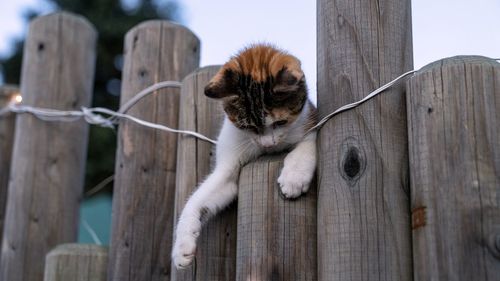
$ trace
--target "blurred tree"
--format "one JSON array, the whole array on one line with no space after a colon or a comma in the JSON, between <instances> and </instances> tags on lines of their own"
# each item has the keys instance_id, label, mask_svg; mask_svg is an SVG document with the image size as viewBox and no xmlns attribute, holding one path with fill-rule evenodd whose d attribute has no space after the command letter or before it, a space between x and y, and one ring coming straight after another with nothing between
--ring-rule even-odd
<instances>
[{"instance_id":1,"label":"blurred tree","mask_svg":"<svg viewBox=\"0 0 500 281\"><path fill-rule=\"evenodd\" d=\"M126 32L140 22L150 19L175 19L178 14L177 4L171 1L131 0L46 0L47 4L53 6L55 10L66 10L84 16L95 26L99 34L97 49L97 58L93 102L93 106L105 107L116 110L119 106L120 84L122 64L123 40ZM87 162L85 188L89 189L107 178L114 173L114 168L116 144L116 132L106 128L91 126ZM0 58L1 67L5 83L12 84L19 84L23 47L24 41L14 42L16 48L9 58ZM37 15L34 11L28 11L24 17L28 20ZM108 190L112 185L108 184Z\"/></svg>"}]
</instances>

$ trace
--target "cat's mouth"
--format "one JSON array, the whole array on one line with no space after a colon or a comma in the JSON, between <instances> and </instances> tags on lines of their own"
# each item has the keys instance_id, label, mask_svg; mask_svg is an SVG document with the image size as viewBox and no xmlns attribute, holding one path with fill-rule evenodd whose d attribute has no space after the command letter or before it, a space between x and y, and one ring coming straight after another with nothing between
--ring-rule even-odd
<instances>
[{"instance_id":1,"label":"cat's mouth","mask_svg":"<svg viewBox=\"0 0 500 281\"><path fill-rule=\"evenodd\" d=\"M255 140L255 142L260 149L265 153L273 153L281 151L286 148L287 144L281 141L268 142L264 142L257 140Z\"/></svg>"},{"instance_id":2,"label":"cat's mouth","mask_svg":"<svg viewBox=\"0 0 500 281\"><path fill-rule=\"evenodd\" d=\"M278 143L269 144L265 144L259 143L259 146L264 149L271 149L279 145L278 144Z\"/></svg>"},{"instance_id":3,"label":"cat's mouth","mask_svg":"<svg viewBox=\"0 0 500 281\"><path fill-rule=\"evenodd\" d=\"M279 142L278 142L273 139L261 138L257 140L256 141L257 145L261 147L263 149L271 149L279 145Z\"/></svg>"}]
</instances>

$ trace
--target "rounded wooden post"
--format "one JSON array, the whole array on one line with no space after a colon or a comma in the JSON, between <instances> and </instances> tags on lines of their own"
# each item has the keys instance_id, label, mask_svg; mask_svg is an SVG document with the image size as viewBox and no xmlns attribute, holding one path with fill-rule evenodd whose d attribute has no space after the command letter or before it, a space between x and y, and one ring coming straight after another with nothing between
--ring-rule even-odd
<instances>
[{"instance_id":1,"label":"rounded wooden post","mask_svg":"<svg viewBox=\"0 0 500 281\"><path fill-rule=\"evenodd\" d=\"M352 110L338 115L325 124L319 133L318 204L318 264L319 280L412 280L407 140L405 97L402 87L393 87L377 97ZM373 90L412 68L412 48L410 0L368 1L355 0L349 1L318 0L318 107L321 117L344 105L361 99Z\"/></svg>"},{"instance_id":2,"label":"rounded wooden post","mask_svg":"<svg viewBox=\"0 0 500 281\"><path fill-rule=\"evenodd\" d=\"M42 280L45 254L60 243L76 241L77 234L79 202L83 186L88 132L88 126L83 120L76 122L50 122L42 121L29 114L22 114L17 117L15 138L9 188L4 235L1 256L0 279L9 281ZM95 63L96 30L82 17L66 13L57 13L37 18L32 21L25 46L21 79L22 104L26 105L64 110L78 110L83 106L90 106Z\"/></svg>"},{"instance_id":3,"label":"rounded wooden post","mask_svg":"<svg viewBox=\"0 0 500 281\"><path fill-rule=\"evenodd\" d=\"M236 269L236 206L233 204L208 221L203 227L197 242L198 244L194 266L183 270L176 270L174 265L172 269L172 281L191 280L234 281ZM195 131L216 140L221 127L224 115L220 101L204 97L204 87L221 66L211 66L199 69L184 79L181 91L179 127L183 129ZM191 136L180 135L178 145L176 197L176 212L175 219L179 216L188 198L200 183L213 169L215 162L215 146L208 142L200 140Z\"/></svg>"},{"instance_id":4,"label":"rounded wooden post","mask_svg":"<svg viewBox=\"0 0 500 281\"><path fill-rule=\"evenodd\" d=\"M308 192L295 200L284 199L280 194L277 180L283 166L284 155L264 156L245 166L240 173L238 201L237 250L237 281L261 280L280 280L285 281L306 280L317 281L317 243L316 204L317 200L316 183L312 183Z\"/></svg>"},{"instance_id":5,"label":"rounded wooden post","mask_svg":"<svg viewBox=\"0 0 500 281\"><path fill-rule=\"evenodd\" d=\"M414 280L496 280L500 277L500 96L500 64L494 60L481 57L455 57L438 61L423 68L407 82L409 144L411 177L411 194Z\"/></svg>"},{"instance_id":6,"label":"rounded wooden post","mask_svg":"<svg viewBox=\"0 0 500 281\"><path fill-rule=\"evenodd\" d=\"M9 176L10 170L15 128L15 114L8 114L0 117L0 242L3 234L5 216L6 200L7 200ZM12 86L2 86L0 89L0 110L11 102L12 102L15 96L19 94L19 88Z\"/></svg>"},{"instance_id":7,"label":"rounded wooden post","mask_svg":"<svg viewBox=\"0 0 500 281\"><path fill-rule=\"evenodd\" d=\"M148 128L124 120L120 125L115 173L111 243L109 269L109 280L125 281L130 280L168 280L170 276L170 253L172 242L176 169L176 152L178 135ZM179 81L196 68L199 61L199 41L191 31L179 25L164 21L149 21L140 24L128 32L125 39L125 55L121 99L122 105L143 89L157 82L168 80ZM150 121L176 128L178 124L179 102L179 89L160 89L156 94L146 97L129 110L128 114Z\"/></svg>"},{"instance_id":8,"label":"rounded wooden post","mask_svg":"<svg viewBox=\"0 0 500 281\"><path fill-rule=\"evenodd\" d=\"M108 248L101 246L89 244L63 244L58 246L47 254L46 259L45 266L44 281L106 281L107 274L108 252Z\"/></svg>"}]
</instances>

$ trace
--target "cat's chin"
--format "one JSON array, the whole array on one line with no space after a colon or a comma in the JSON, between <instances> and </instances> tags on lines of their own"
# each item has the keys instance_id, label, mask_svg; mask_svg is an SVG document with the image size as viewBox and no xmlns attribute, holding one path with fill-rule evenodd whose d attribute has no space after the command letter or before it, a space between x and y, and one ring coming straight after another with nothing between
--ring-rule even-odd
<instances>
[{"instance_id":1,"label":"cat's chin","mask_svg":"<svg viewBox=\"0 0 500 281\"><path fill-rule=\"evenodd\" d=\"M291 147L290 145L282 142L271 146L266 146L259 144L259 147L263 153L268 154L274 154L281 153L281 152L289 150Z\"/></svg>"}]
</instances>

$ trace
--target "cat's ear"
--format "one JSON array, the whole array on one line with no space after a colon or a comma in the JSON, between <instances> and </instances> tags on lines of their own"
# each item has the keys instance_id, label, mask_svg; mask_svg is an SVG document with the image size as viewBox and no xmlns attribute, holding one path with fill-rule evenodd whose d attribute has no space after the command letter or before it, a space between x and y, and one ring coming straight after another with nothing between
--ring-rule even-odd
<instances>
[{"instance_id":1,"label":"cat's ear","mask_svg":"<svg viewBox=\"0 0 500 281\"><path fill-rule=\"evenodd\" d=\"M223 68L213 77L205 87L204 92L207 97L218 99L227 97L237 95L236 82L236 76L233 70L229 69L225 69Z\"/></svg>"},{"instance_id":2,"label":"cat's ear","mask_svg":"<svg viewBox=\"0 0 500 281\"><path fill-rule=\"evenodd\" d=\"M305 81L305 77L301 69L293 69L283 68L276 74L273 90L276 93L287 93L294 92L300 89L301 85L303 85Z\"/></svg>"}]
</instances>

